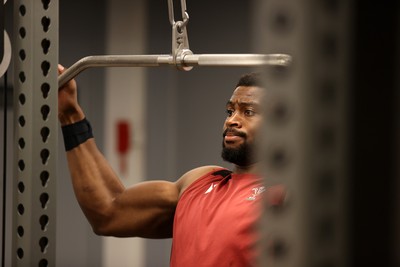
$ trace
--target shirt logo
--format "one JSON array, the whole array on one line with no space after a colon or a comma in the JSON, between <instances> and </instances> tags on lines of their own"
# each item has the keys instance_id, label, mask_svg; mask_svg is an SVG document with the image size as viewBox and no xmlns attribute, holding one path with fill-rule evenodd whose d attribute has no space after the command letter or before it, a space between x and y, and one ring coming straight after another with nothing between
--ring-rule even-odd
<instances>
[{"instance_id":1,"label":"shirt logo","mask_svg":"<svg viewBox=\"0 0 400 267\"><path fill-rule=\"evenodd\" d=\"M260 186L262 187L258 187L252 188L252 195L246 198L246 200L252 201L256 200L257 196L264 192L266 190L265 187L266 186Z\"/></svg>"},{"instance_id":2,"label":"shirt logo","mask_svg":"<svg viewBox=\"0 0 400 267\"><path fill-rule=\"evenodd\" d=\"M212 183L208 189L204 194L207 194L211 192L214 188L215 186L216 188L217 184Z\"/></svg>"}]
</instances>

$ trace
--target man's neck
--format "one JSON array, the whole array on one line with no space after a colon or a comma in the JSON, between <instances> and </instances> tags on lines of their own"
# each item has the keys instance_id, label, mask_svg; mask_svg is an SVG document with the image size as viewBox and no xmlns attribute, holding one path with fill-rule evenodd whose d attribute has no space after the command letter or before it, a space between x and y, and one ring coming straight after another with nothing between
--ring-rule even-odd
<instances>
[{"instance_id":1,"label":"man's neck","mask_svg":"<svg viewBox=\"0 0 400 267\"><path fill-rule=\"evenodd\" d=\"M255 174L260 173L260 165L259 163L255 163L247 166L241 166L235 165L234 169L234 173L239 174L251 173Z\"/></svg>"}]
</instances>

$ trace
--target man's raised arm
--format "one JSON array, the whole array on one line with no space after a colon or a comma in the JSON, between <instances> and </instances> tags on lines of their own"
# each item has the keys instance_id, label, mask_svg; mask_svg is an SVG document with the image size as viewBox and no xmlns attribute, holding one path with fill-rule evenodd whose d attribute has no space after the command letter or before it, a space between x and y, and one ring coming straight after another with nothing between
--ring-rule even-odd
<instances>
[{"instance_id":1,"label":"man's raised arm","mask_svg":"<svg viewBox=\"0 0 400 267\"><path fill-rule=\"evenodd\" d=\"M163 238L172 236L172 227L174 212L180 194L179 184L165 181L154 181L141 183L126 189L96 146L95 141L91 134L91 128L85 120L85 115L77 101L77 89L76 82L72 80L59 90L59 120L62 126L67 149L67 158L74 191L79 204L95 232L100 235L125 236L138 236L154 238ZM59 74L65 70L59 65Z\"/></svg>"}]
</instances>

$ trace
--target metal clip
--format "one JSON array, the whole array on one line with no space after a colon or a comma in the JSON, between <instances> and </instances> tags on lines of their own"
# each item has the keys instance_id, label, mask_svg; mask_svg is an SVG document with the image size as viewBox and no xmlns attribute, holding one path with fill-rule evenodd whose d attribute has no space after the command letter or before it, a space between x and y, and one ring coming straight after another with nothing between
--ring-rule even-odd
<instances>
[{"instance_id":1,"label":"metal clip","mask_svg":"<svg viewBox=\"0 0 400 267\"><path fill-rule=\"evenodd\" d=\"M193 55L192 51L189 48L189 44L186 26L189 20L189 16L186 10L186 4L185 0L181 0L181 4L182 16L183 21L175 21L174 14L173 0L168 0L169 14L169 19L172 26L172 52L173 60L175 65L179 70L183 70L188 71L192 69L192 66L185 66L183 62L186 55Z\"/></svg>"},{"instance_id":2,"label":"metal clip","mask_svg":"<svg viewBox=\"0 0 400 267\"><path fill-rule=\"evenodd\" d=\"M182 27L186 26L187 23L189 18L188 14L186 10L186 4L185 0L181 0L181 5L182 17L184 24ZM172 27L175 23L174 12L174 9L173 0L168 0L169 15L169 19Z\"/></svg>"}]
</instances>

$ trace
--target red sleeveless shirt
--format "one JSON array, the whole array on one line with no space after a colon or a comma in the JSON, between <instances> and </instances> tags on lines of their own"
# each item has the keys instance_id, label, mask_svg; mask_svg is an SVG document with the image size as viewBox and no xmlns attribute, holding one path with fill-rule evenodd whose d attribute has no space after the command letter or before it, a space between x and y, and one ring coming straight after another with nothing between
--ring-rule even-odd
<instances>
[{"instance_id":1,"label":"red sleeveless shirt","mask_svg":"<svg viewBox=\"0 0 400 267\"><path fill-rule=\"evenodd\" d=\"M255 224L261 213L261 194L265 189L259 176L248 174L235 174L225 169L221 169L207 174L192 183L180 197L175 213L173 231L173 240L170 267L200 267L251 266L255 265L257 236Z\"/></svg>"}]
</instances>

